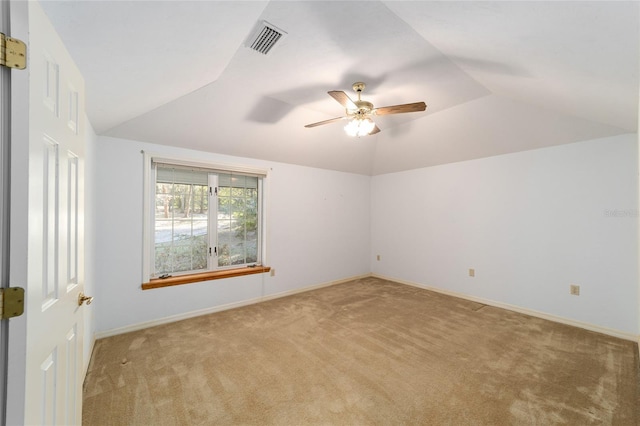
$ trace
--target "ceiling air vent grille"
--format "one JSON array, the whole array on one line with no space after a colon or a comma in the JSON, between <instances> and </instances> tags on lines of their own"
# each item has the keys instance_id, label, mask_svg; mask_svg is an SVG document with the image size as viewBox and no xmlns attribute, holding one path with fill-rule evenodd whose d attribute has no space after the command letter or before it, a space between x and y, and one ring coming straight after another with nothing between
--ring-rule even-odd
<instances>
[{"instance_id":1,"label":"ceiling air vent grille","mask_svg":"<svg viewBox=\"0 0 640 426\"><path fill-rule=\"evenodd\" d=\"M286 33L273 25L263 20L262 22L258 23L257 27L247 41L245 45L258 52L266 55L273 49L276 43L284 37Z\"/></svg>"}]
</instances>

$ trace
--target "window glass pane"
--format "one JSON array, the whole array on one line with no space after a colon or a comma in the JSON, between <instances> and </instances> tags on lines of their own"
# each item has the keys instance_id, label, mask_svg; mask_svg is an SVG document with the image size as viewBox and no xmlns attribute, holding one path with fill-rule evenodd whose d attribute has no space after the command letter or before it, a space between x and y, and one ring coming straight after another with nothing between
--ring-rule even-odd
<instances>
[{"instance_id":1,"label":"window glass pane","mask_svg":"<svg viewBox=\"0 0 640 426\"><path fill-rule=\"evenodd\" d=\"M219 247L218 266L238 265L254 263L258 261L258 201L257 178L248 176L237 176L231 174L227 175L220 175L218 195L218 243Z\"/></svg>"},{"instance_id":2,"label":"window glass pane","mask_svg":"<svg viewBox=\"0 0 640 426\"><path fill-rule=\"evenodd\" d=\"M244 197L244 188L232 188L231 191L231 196L235 198L240 198Z\"/></svg>"},{"instance_id":3,"label":"window glass pane","mask_svg":"<svg viewBox=\"0 0 640 426\"><path fill-rule=\"evenodd\" d=\"M207 172L201 172L178 170L172 173L170 169L164 168L157 178L155 204L155 275L178 272L201 270L207 268L208 235L208 186L200 182L207 182Z\"/></svg>"}]
</instances>

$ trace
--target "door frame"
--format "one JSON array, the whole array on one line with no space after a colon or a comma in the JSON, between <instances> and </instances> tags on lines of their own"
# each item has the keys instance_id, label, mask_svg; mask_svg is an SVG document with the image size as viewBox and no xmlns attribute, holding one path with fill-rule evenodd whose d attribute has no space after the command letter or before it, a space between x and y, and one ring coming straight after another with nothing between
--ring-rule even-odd
<instances>
[{"instance_id":1,"label":"door frame","mask_svg":"<svg viewBox=\"0 0 640 426\"><path fill-rule=\"evenodd\" d=\"M27 245L28 215L24 214L28 210L29 144L29 61L27 53L27 70L11 71L10 92L10 105L11 117L9 125L10 151L10 205L8 210L11 223L9 239L9 281L12 286L27 288ZM7 391L5 395L6 411L6 424L15 425L24 424L26 357L26 314L8 321L8 350L6 380ZM28 19L28 2L17 0L0 0L3 5L3 11L8 8L8 21L10 22L11 36L21 40L29 46ZM25 305L30 301L25 300Z\"/></svg>"},{"instance_id":2,"label":"door frame","mask_svg":"<svg viewBox=\"0 0 640 426\"><path fill-rule=\"evenodd\" d=\"M10 147L11 93L11 69L4 67L0 67L0 287L4 289L10 287L9 276L10 271L9 264L9 247L10 217L9 213L10 207L10 185L11 163L10 159L11 153ZM3 319L0 323L0 424L6 424L6 411L8 356L8 344L9 320ZM0 0L0 32L6 35L10 34L9 5L8 0Z\"/></svg>"}]
</instances>

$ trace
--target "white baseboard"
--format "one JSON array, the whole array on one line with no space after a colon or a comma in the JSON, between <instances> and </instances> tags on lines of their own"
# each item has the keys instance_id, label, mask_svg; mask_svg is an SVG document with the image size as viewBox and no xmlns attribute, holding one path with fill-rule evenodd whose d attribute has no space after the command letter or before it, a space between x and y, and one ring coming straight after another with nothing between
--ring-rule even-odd
<instances>
[{"instance_id":1,"label":"white baseboard","mask_svg":"<svg viewBox=\"0 0 640 426\"><path fill-rule=\"evenodd\" d=\"M638 350L640 356L640 336L630 333L578 321L513 305L429 286L422 284L377 274L366 274L295 289L236 302L184 313L96 333L92 343L92 349L95 344L94 340L130 332L208 314L246 306L292 295L368 277L375 277L436 292L520 313L608 335L632 341L638 343Z\"/></svg>"},{"instance_id":2,"label":"white baseboard","mask_svg":"<svg viewBox=\"0 0 640 426\"><path fill-rule=\"evenodd\" d=\"M344 283L354 280L370 277L371 274L356 276L339 280L308 286L287 291L258 297L241 301L188 312L158 319L100 332L96 333L94 340L148 328L199 316L241 307L267 301L309 291L321 288Z\"/></svg>"},{"instance_id":3,"label":"white baseboard","mask_svg":"<svg viewBox=\"0 0 640 426\"><path fill-rule=\"evenodd\" d=\"M377 274L373 273L371 276L432 291L443 294L475 302L516 312L547 320L584 329L635 342L640 344L640 336L635 334L582 322L518 306L455 292L422 284ZM640 351L640 345L638 350Z\"/></svg>"}]
</instances>

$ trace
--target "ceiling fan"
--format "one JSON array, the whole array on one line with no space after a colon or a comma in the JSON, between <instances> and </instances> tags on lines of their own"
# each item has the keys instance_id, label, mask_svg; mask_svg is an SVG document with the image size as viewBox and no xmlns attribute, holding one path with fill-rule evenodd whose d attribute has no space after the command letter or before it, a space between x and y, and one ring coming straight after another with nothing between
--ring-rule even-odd
<instances>
[{"instance_id":1,"label":"ceiling fan","mask_svg":"<svg viewBox=\"0 0 640 426\"><path fill-rule=\"evenodd\" d=\"M306 125L306 129L343 120L349 120L349 122L345 127L346 133L351 136L361 136L372 135L380 132L380 130L374 122L371 117L375 115L386 115L402 113L425 111L426 107L425 102L420 102L390 106L375 108L372 103L361 100L361 93L366 86L364 82L356 82L352 86L358 97L357 101L352 101L344 91L329 91L328 94L344 107L346 111L346 116L339 117Z\"/></svg>"}]
</instances>

